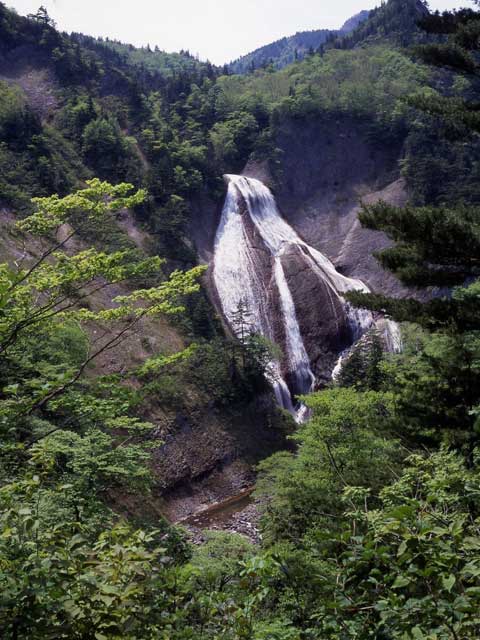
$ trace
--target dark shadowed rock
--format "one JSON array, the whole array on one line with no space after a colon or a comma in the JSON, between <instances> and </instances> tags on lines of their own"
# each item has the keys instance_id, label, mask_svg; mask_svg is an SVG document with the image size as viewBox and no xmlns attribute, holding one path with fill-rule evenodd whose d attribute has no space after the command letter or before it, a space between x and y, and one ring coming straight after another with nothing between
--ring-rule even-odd
<instances>
[{"instance_id":1,"label":"dark shadowed rock","mask_svg":"<svg viewBox=\"0 0 480 640\"><path fill-rule=\"evenodd\" d=\"M282 257L282 262L287 280L291 289L300 328L306 349L310 357L313 372L320 381L329 379L331 371L339 353L351 343L351 337L346 315L343 307L337 295L333 293L328 284L317 275L306 262L305 256L299 247L292 246L288 248Z\"/></svg>"},{"instance_id":2,"label":"dark shadowed rock","mask_svg":"<svg viewBox=\"0 0 480 640\"><path fill-rule=\"evenodd\" d=\"M275 195L280 209L287 220L308 243L330 258L340 272L347 276L362 279L373 291L403 296L409 291L392 275L384 270L371 254L391 244L383 233L363 229L357 219L361 201L372 203L382 199L392 204L404 205L408 197L404 182L399 176L398 161L402 152L402 147L369 139L360 123L348 117L326 118L286 122L278 133L277 144L283 151L283 174L278 183Z\"/></svg>"}]
</instances>

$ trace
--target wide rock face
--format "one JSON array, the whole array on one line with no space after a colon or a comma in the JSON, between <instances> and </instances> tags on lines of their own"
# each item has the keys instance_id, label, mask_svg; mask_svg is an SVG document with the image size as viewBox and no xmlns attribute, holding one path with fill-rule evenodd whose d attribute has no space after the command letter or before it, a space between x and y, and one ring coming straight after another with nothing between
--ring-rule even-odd
<instances>
[{"instance_id":1,"label":"wide rock face","mask_svg":"<svg viewBox=\"0 0 480 640\"><path fill-rule=\"evenodd\" d=\"M339 353L351 344L353 336L344 306L325 281L321 280L311 268L300 248L296 246L292 246L287 249L282 257L282 263L294 302L300 329L311 364L312 369L319 383L328 381L332 370Z\"/></svg>"},{"instance_id":2,"label":"wide rock face","mask_svg":"<svg viewBox=\"0 0 480 640\"><path fill-rule=\"evenodd\" d=\"M384 234L362 228L358 220L361 201L368 204L381 200L403 207L408 197L404 181L399 176L398 162L402 152L401 146L369 138L358 122L347 117L327 118L284 122L277 134L276 144L282 151L282 173L275 183L275 196L282 214L304 240L327 256L342 274L362 280L371 290L389 295L404 295L411 293L391 274L383 270L372 254L392 244ZM245 174L255 177L260 173L263 180L268 179L268 170L251 164L246 167Z\"/></svg>"},{"instance_id":3,"label":"wide rock face","mask_svg":"<svg viewBox=\"0 0 480 640\"><path fill-rule=\"evenodd\" d=\"M281 173L273 179L266 163L249 162L242 174L258 179L272 188L281 213L302 238L329 258L341 273L361 280L374 291L397 296L412 294L393 275L383 270L371 253L392 245L384 234L362 228L358 220L360 202L371 203L381 200L403 207L408 198L405 184L399 173L398 162L402 154L402 148L380 140L372 140L363 130L365 125L349 117L316 118L285 121L277 128L275 143L282 153ZM215 234L221 216L223 203L214 202L205 198L193 202L194 216L190 234L202 261L212 264Z\"/></svg>"}]
</instances>

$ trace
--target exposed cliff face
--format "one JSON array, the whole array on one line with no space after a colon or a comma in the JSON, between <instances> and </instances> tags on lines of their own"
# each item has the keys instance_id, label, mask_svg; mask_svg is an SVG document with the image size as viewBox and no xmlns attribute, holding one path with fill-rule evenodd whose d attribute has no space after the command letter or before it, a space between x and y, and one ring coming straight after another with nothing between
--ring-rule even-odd
<instances>
[{"instance_id":1,"label":"exposed cliff face","mask_svg":"<svg viewBox=\"0 0 480 640\"><path fill-rule=\"evenodd\" d=\"M351 344L352 336L344 306L338 298L332 294L329 286L317 276L303 259L301 253L297 247L292 247L283 257L282 262L287 280L291 289L301 333L310 358L312 369L318 381L328 381L338 355L341 351Z\"/></svg>"},{"instance_id":2,"label":"exposed cliff face","mask_svg":"<svg viewBox=\"0 0 480 640\"><path fill-rule=\"evenodd\" d=\"M374 291L398 295L408 293L394 276L381 268L371 253L389 245L389 241L384 234L363 229L358 221L360 202L372 203L381 199L402 206L408 198L404 182L399 176L398 161L401 156L401 148L369 140L358 122L348 118L339 118L322 120L292 121L283 124L277 134L276 144L282 151L282 175L275 185L275 196L281 212L304 240L327 256L341 273L350 277L359 278ZM270 178L264 165L249 163L244 173L268 183Z\"/></svg>"},{"instance_id":3,"label":"exposed cliff face","mask_svg":"<svg viewBox=\"0 0 480 640\"><path fill-rule=\"evenodd\" d=\"M267 394L256 398L240 412L211 408L195 407L193 401L189 411L178 412L174 420L155 420L160 425L156 436L164 442L152 452L154 468L160 490L170 490L187 485L195 485L214 471L228 466L234 461L240 459L247 463L256 463L276 450L285 448L286 444L285 436L293 424L284 416L279 415L271 395Z\"/></svg>"},{"instance_id":4,"label":"exposed cliff face","mask_svg":"<svg viewBox=\"0 0 480 640\"><path fill-rule=\"evenodd\" d=\"M282 214L304 240L330 258L341 273L362 280L375 291L399 294L405 291L395 278L383 270L371 255L373 251L388 245L385 235L362 229L358 221L359 200L372 202L381 198L401 205L407 197L404 185L398 174L398 160L402 150L367 140L354 120L338 119L333 121L289 122L279 130L276 143L283 151L283 177L275 184L275 195ZM221 485L225 494L233 493L251 481L249 467L238 460L253 462L285 446L284 433L270 398L258 399L240 416L199 406L193 395L190 408L177 414L164 413L161 407L152 407L148 417L158 425L158 438L165 443L153 451L155 473L159 479L159 492L167 498L169 513L173 518L195 511L201 502L199 495L208 494L208 501L224 495L215 488ZM311 357L313 370L321 382L334 365L336 356L351 340L344 309L330 297L311 271L302 267L302 257L295 246L282 255L282 265L292 292L301 331ZM193 202L195 223L189 231L203 262L210 263L213 257L213 245L223 206L206 198ZM268 253L257 231L250 225L249 234L259 262L267 269ZM269 184L274 183L266 166L250 163L243 172ZM274 326L275 340L284 343L283 327L278 322ZM271 305L278 305L278 290L270 286ZM219 310L219 302L211 286L211 297ZM218 478L212 487L210 478ZM278 428L270 427L274 421Z\"/></svg>"}]
</instances>

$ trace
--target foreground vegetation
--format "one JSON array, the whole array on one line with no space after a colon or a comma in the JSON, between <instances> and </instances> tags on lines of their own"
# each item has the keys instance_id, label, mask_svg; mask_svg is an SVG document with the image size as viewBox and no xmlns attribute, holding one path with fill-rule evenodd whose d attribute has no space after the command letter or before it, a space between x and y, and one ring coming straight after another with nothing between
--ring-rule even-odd
<instances>
[{"instance_id":1,"label":"foreground vegetation","mask_svg":"<svg viewBox=\"0 0 480 640\"><path fill-rule=\"evenodd\" d=\"M425 19L424 30L449 36L441 44L429 43L415 51L416 61L381 41L358 50L329 50L278 72L266 69L247 77L221 76L197 63L164 74L143 70L136 79L115 48L60 35L43 12L25 22L0 5L3 48L38 39L60 78L61 102L49 118L41 118L12 84L0 83L0 148L2 205L18 213L13 232L19 246L28 243L29 252L0 264L0 629L8 639L154 640L221 639L290 640L339 639L474 639L480 636L480 340L478 163L478 11ZM291 119L326 117L347 112L367 136L379 136L406 149L403 170L413 196L404 210L381 204L363 208L362 224L387 233L396 244L378 256L382 264L410 286L451 288L429 302L352 293L354 304L386 311L402 323L403 353L385 357L374 334L350 356L335 386L305 398L313 417L292 436L292 450L277 453L260 463L256 495L262 515L263 545L255 548L239 536L210 532L204 545L192 548L182 531L157 518L120 518L118 496L147 495L153 481L148 462L155 435L143 409L153 399L178 408L192 389L215 408L238 406L266 388L262 377L270 347L253 337L237 343L224 337L200 289L198 268L187 237L196 197L218 197L220 171L235 170L250 156L267 159L281 176L281 155L275 147L275 131ZM175 318L184 338L183 349L152 353L144 363L100 376L94 363L126 341L147 319L161 316ZM126 208L136 211L154 233L166 261L134 248L115 223ZM386 15L376 12L372 29L391 24L393 0ZM118 95L108 94L102 82L122 76ZM107 292L109 304L98 304L98 292ZM437 68L420 66L422 58Z\"/></svg>"}]
</instances>

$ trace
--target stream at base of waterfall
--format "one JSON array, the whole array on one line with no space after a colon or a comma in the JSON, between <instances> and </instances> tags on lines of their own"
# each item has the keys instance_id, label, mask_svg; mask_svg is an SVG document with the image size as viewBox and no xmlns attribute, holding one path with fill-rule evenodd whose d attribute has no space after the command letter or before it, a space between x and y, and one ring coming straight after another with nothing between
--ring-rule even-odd
<instances>
[{"instance_id":1,"label":"stream at base of waterfall","mask_svg":"<svg viewBox=\"0 0 480 640\"><path fill-rule=\"evenodd\" d=\"M302 265L313 273L326 291L333 308L339 305L348 323L351 345L376 323L370 312L351 307L344 297L345 292L356 290L368 292L368 287L359 280L346 277L339 273L329 259L302 240L281 215L271 191L259 180L236 175L225 175L228 190L215 240L213 278L223 313L233 332L238 332L235 326L235 315L241 304L248 309L250 331L278 343L280 333L283 358L270 362L269 375L278 403L300 422L306 417L306 408L296 400L296 396L309 393L314 388L315 378L300 327L290 284L286 275L284 263L286 254L295 250L301 255ZM383 318L378 328L384 337L387 350L398 351L402 346L397 324ZM339 357L333 373L339 371L345 351Z\"/></svg>"}]
</instances>

